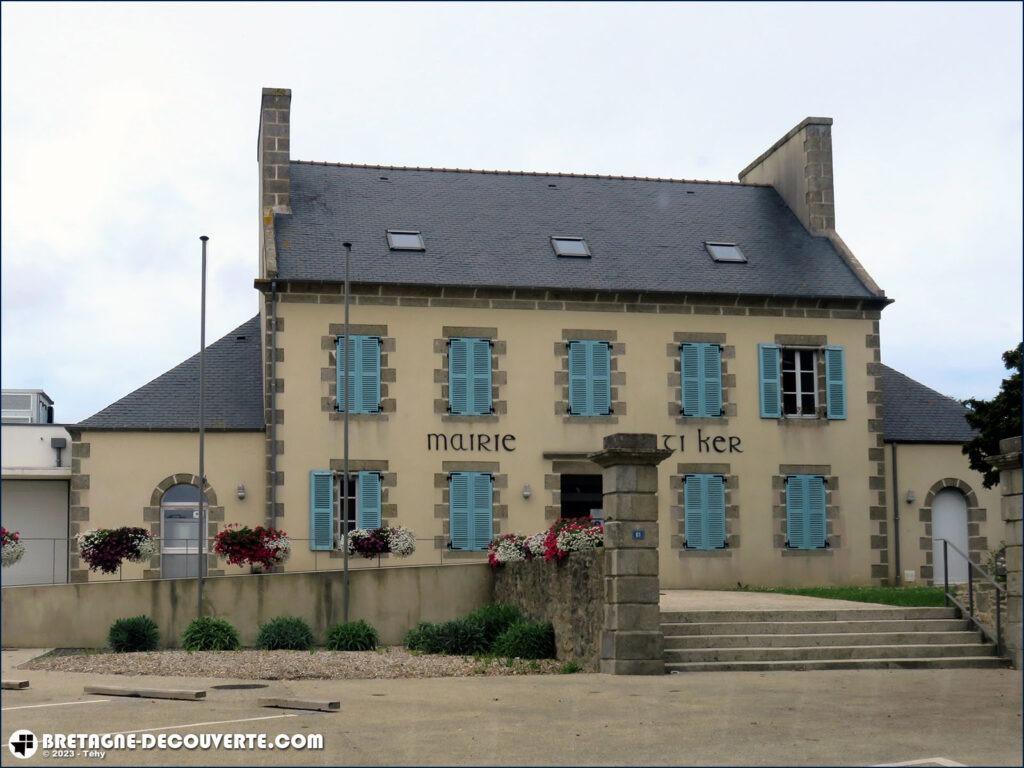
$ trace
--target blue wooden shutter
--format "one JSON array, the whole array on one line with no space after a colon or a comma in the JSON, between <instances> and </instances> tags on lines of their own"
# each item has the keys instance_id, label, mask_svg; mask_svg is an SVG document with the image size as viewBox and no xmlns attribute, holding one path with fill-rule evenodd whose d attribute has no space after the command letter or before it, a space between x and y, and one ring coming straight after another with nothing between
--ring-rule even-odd
<instances>
[{"instance_id":1,"label":"blue wooden shutter","mask_svg":"<svg viewBox=\"0 0 1024 768\"><path fill-rule=\"evenodd\" d=\"M358 395L356 401L359 413L375 413L380 411L380 339L376 337L363 336L353 337L353 341L358 343Z\"/></svg>"},{"instance_id":2,"label":"blue wooden shutter","mask_svg":"<svg viewBox=\"0 0 1024 768\"><path fill-rule=\"evenodd\" d=\"M376 472L361 471L357 473L356 524L358 528L373 529L381 527L381 475Z\"/></svg>"},{"instance_id":3,"label":"blue wooden shutter","mask_svg":"<svg viewBox=\"0 0 1024 768\"><path fill-rule=\"evenodd\" d=\"M823 477L813 476L808 478L807 506L806 510L807 532L807 543L810 548L821 548L825 546L826 540L826 497L824 481Z\"/></svg>"},{"instance_id":4,"label":"blue wooden shutter","mask_svg":"<svg viewBox=\"0 0 1024 768\"><path fill-rule=\"evenodd\" d=\"M455 338L449 341L449 407L452 414L464 414L468 413L470 396L469 387L469 370L470 360L467 339Z\"/></svg>"},{"instance_id":5,"label":"blue wooden shutter","mask_svg":"<svg viewBox=\"0 0 1024 768\"><path fill-rule=\"evenodd\" d=\"M705 550L725 547L725 489L724 478L719 475L701 474L687 476L684 481L684 523L686 546L690 548Z\"/></svg>"},{"instance_id":6,"label":"blue wooden shutter","mask_svg":"<svg viewBox=\"0 0 1024 768\"><path fill-rule=\"evenodd\" d=\"M794 476L787 478L786 489L787 537L789 548L802 549L808 548L805 532L806 528L807 487L808 476Z\"/></svg>"},{"instance_id":7,"label":"blue wooden shutter","mask_svg":"<svg viewBox=\"0 0 1024 768\"><path fill-rule=\"evenodd\" d=\"M781 355L780 347L775 344L758 344L759 364L759 399L760 417L765 418L781 418L781 375L780 371Z\"/></svg>"},{"instance_id":8,"label":"blue wooden shutter","mask_svg":"<svg viewBox=\"0 0 1024 768\"><path fill-rule=\"evenodd\" d=\"M478 338L467 340L469 344L469 354L470 364L469 387L471 406L471 413L475 415L486 415L491 413L492 407L492 390L491 345L487 339Z\"/></svg>"},{"instance_id":9,"label":"blue wooden shutter","mask_svg":"<svg viewBox=\"0 0 1024 768\"><path fill-rule=\"evenodd\" d=\"M704 477L705 493L706 523L705 530L705 541L708 549L725 547L725 487L724 478L719 475L707 475Z\"/></svg>"},{"instance_id":10,"label":"blue wooden shutter","mask_svg":"<svg viewBox=\"0 0 1024 768\"><path fill-rule=\"evenodd\" d=\"M591 395L591 415L608 415L611 410L610 385L610 347L608 343L600 341L590 341L589 345L590 351L590 364L589 368Z\"/></svg>"},{"instance_id":11,"label":"blue wooden shutter","mask_svg":"<svg viewBox=\"0 0 1024 768\"><path fill-rule=\"evenodd\" d=\"M826 346L824 352L825 358L827 419L845 419L847 415L847 404L845 374L845 357L844 348L840 346Z\"/></svg>"},{"instance_id":12,"label":"blue wooden shutter","mask_svg":"<svg viewBox=\"0 0 1024 768\"><path fill-rule=\"evenodd\" d=\"M717 417L722 415L722 383L721 360L721 347L717 344L701 344L702 411L701 415L707 417Z\"/></svg>"},{"instance_id":13,"label":"blue wooden shutter","mask_svg":"<svg viewBox=\"0 0 1024 768\"><path fill-rule=\"evenodd\" d=\"M484 473L472 473L472 488L470 526L471 530L470 543L470 549L479 550L486 550L493 536L493 513L492 509L493 495L493 481L491 475Z\"/></svg>"},{"instance_id":14,"label":"blue wooden shutter","mask_svg":"<svg viewBox=\"0 0 1024 768\"><path fill-rule=\"evenodd\" d=\"M584 341L573 341L568 344L569 386L569 410L572 415L591 415L592 408L589 396L590 390L588 378L588 351Z\"/></svg>"},{"instance_id":15,"label":"blue wooden shutter","mask_svg":"<svg viewBox=\"0 0 1024 768\"><path fill-rule=\"evenodd\" d=\"M701 395L702 385L700 373L701 363L700 345L691 343L681 344L680 362L681 374L681 403L682 411L685 416L701 416Z\"/></svg>"},{"instance_id":16,"label":"blue wooden shutter","mask_svg":"<svg viewBox=\"0 0 1024 768\"><path fill-rule=\"evenodd\" d=\"M452 548L463 550L470 548L470 524L471 484L470 473L455 472L450 475L449 486L450 510L450 536Z\"/></svg>"},{"instance_id":17,"label":"blue wooden shutter","mask_svg":"<svg viewBox=\"0 0 1024 768\"><path fill-rule=\"evenodd\" d=\"M310 496L309 549L314 550L331 550L333 546L334 501L333 496L334 487L333 472L313 469L310 473Z\"/></svg>"},{"instance_id":18,"label":"blue wooden shutter","mask_svg":"<svg viewBox=\"0 0 1024 768\"><path fill-rule=\"evenodd\" d=\"M706 523L705 516L704 487L701 476L697 475L686 476L684 483L684 526L686 547L694 549L706 549Z\"/></svg>"},{"instance_id":19,"label":"blue wooden shutter","mask_svg":"<svg viewBox=\"0 0 1024 768\"><path fill-rule=\"evenodd\" d=\"M351 393L351 383L353 379L354 360L351 354L345 361L345 340L344 336L338 336L336 346L336 386L338 411L345 412ZM348 385L343 380L347 373ZM347 363L348 368L343 367Z\"/></svg>"}]
</instances>

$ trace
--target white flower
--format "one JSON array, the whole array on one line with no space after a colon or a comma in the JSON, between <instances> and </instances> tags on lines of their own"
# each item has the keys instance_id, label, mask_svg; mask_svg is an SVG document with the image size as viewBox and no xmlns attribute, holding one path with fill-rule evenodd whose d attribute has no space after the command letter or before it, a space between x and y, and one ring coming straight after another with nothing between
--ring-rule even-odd
<instances>
[{"instance_id":1,"label":"white flower","mask_svg":"<svg viewBox=\"0 0 1024 768\"><path fill-rule=\"evenodd\" d=\"M411 530L401 526L396 526L387 529L388 533L389 551L399 557L407 557L413 554L416 548L415 533Z\"/></svg>"},{"instance_id":2,"label":"white flower","mask_svg":"<svg viewBox=\"0 0 1024 768\"><path fill-rule=\"evenodd\" d=\"M290 556L291 546L290 540L285 536L281 536L266 542L266 547L274 552L274 563L281 564L288 560Z\"/></svg>"},{"instance_id":3,"label":"white flower","mask_svg":"<svg viewBox=\"0 0 1024 768\"><path fill-rule=\"evenodd\" d=\"M140 538L138 545L138 557L132 560L136 562L143 562L148 560L157 554L159 550L158 542L150 535L144 538Z\"/></svg>"},{"instance_id":4,"label":"white flower","mask_svg":"<svg viewBox=\"0 0 1024 768\"><path fill-rule=\"evenodd\" d=\"M2 567L8 567L14 565L22 558L26 551L25 546L21 541L9 541L2 546Z\"/></svg>"},{"instance_id":5,"label":"white flower","mask_svg":"<svg viewBox=\"0 0 1024 768\"><path fill-rule=\"evenodd\" d=\"M547 531L542 531L526 538L524 542L525 549L528 550L533 557L544 557L545 540L547 535Z\"/></svg>"},{"instance_id":6,"label":"white flower","mask_svg":"<svg viewBox=\"0 0 1024 768\"><path fill-rule=\"evenodd\" d=\"M494 549L497 562L502 563L519 562L525 560L525 553L522 548L522 538L502 538Z\"/></svg>"}]
</instances>

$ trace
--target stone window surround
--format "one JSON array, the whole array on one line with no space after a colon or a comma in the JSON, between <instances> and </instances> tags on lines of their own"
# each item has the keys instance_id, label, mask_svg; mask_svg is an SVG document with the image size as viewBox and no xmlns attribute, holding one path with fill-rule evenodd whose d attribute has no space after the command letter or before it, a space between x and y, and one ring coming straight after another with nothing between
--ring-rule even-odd
<instances>
[{"instance_id":1,"label":"stone window surround","mask_svg":"<svg viewBox=\"0 0 1024 768\"><path fill-rule=\"evenodd\" d=\"M472 423L497 422L500 416L507 413L508 401L501 399L502 387L507 384L507 372L501 368L501 364L507 353L507 342L498 338L498 331L494 327L442 326L442 338L433 339L434 352L440 356L440 367L434 369L435 393L440 393L434 400L434 413L440 415L442 422L468 422ZM492 414L476 415L450 414L449 409L449 341L453 338L483 338L492 341L491 357L492 379Z\"/></svg>"},{"instance_id":2,"label":"stone window surround","mask_svg":"<svg viewBox=\"0 0 1024 768\"><path fill-rule=\"evenodd\" d=\"M626 404L622 390L626 383L626 373L619 370L619 359L626 353L626 344L618 341L618 332L614 330L574 329L562 329L562 340L554 343L554 352L559 364L554 375L554 385L560 388L560 399L556 398L554 411L556 415L563 417L563 423L596 424L617 424L620 416L626 415ZM570 415L569 410L569 365L568 342L583 340L606 341L610 346L610 390L611 414L603 416L590 416Z\"/></svg>"},{"instance_id":3,"label":"stone window surround","mask_svg":"<svg viewBox=\"0 0 1024 768\"><path fill-rule=\"evenodd\" d=\"M739 476L732 474L730 463L677 463L675 474L669 475L669 486L678 503L670 506L670 516L673 524L670 540L672 549L676 550L681 559L696 557L731 557L732 551L740 547L740 526L739 505L734 501L738 499ZM685 496L684 492L685 476L695 474L713 474L725 476L725 521L726 547L722 549L708 550L685 549Z\"/></svg>"},{"instance_id":4,"label":"stone window surround","mask_svg":"<svg viewBox=\"0 0 1024 768\"><path fill-rule=\"evenodd\" d=\"M545 506L544 511L545 520L553 522L561 517L561 502L560 498L562 474L577 474L602 475L602 470L598 465L587 460L585 453L577 456L558 458L544 458L551 463L551 472L544 475L544 486L549 495L549 504Z\"/></svg>"},{"instance_id":5,"label":"stone window surround","mask_svg":"<svg viewBox=\"0 0 1024 768\"><path fill-rule=\"evenodd\" d=\"M668 413L680 425L727 425L729 418L737 416L737 404L734 399L733 392L736 386L736 375L728 372L728 361L735 358L736 352L735 346L726 344L727 338L726 334L718 332L674 332L673 341L667 345L667 353L671 363L671 369L668 375L668 383L674 398L668 402ZM723 415L718 417L687 417L682 413L681 346L685 343L713 343L721 346L722 372L722 399Z\"/></svg>"},{"instance_id":6,"label":"stone window surround","mask_svg":"<svg viewBox=\"0 0 1024 768\"><path fill-rule=\"evenodd\" d=\"M440 499L434 505L434 518L441 521L442 530L440 535L434 534L434 549L443 550L445 559L478 559L486 554L480 551L463 551L450 549L450 506L449 475L454 472L479 472L488 473L493 476L492 517L492 532L495 537L502 532L502 520L508 519L508 505L501 503L501 491L508 489L508 475L500 472L500 462L472 461L442 461L442 471L434 474L435 499Z\"/></svg>"},{"instance_id":7,"label":"stone window surround","mask_svg":"<svg viewBox=\"0 0 1024 768\"><path fill-rule=\"evenodd\" d=\"M842 536L838 477L833 475L831 465L797 465L781 464L777 475L772 477L774 531L773 536L773 548L785 556L810 556L828 554L841 547ZM787 478L795 475L815 475L824 477L826 496L826 546L823 548L804 550L786 547L787 538L786 483Z\"/></svg>"},{"instance_id":8,"label":"stone window surround","mask_svg":"<svg viewBox=\"0 0 1024 768\"><path fill-rule=\"evenodd\" d=\"M389 355L395 352L396 338L388 336L388 326L379 324L360 324L350 323L350 335L375 336L381 338L380 382L381 410L377 413L362 414L350 413L350 420L359 421L388 421L388 415L396 411L396 400L389 396L389 384L396 382L396 369L389 366L390 359ZM345 415L337 410L337 338L344 335L344 323L329 323L328 334L321 337L321 348L326 356L326 364L321 370L322 395L321 400L321 411L326 412L331 421L343 420Z\"/></svg>"},{"instance_id":9,"label":"stone window surround","mask_svg":"<svg viewBox=\"0 0 1024 768\"><path fill-rule=\"evenodd\" d=\"M784 414L776 421L789 425L800 425L827 426L831 423L827 416L827 397L824 354L824 349L829 343L826 335L790 334L776 334L773 342L783 349L809 349L817 352L815 362L817 385L817 403L815 417L803 416L788 416ZM782 396L781 377L780 377L780 404ZM780 371L782 362L780 353Z\"/></svg>"},{"instance_id":10,"label":"stone window surround","mask_svg":"<svg viewBox=\"0 0 1024 768\"><path fill-rule=\"evenodd\" d=\"M162 508L161 504L163 495L172 486L180 484L199 486L199 477L191 473L178 473L164 478L153 489L149 503L142 511L142 520L149 525L150 533L157 539L161 537L162 517ZM206 501L208 546L212 549L212 542L225 518L225 510L222 505L218 505L216 492L207 481L204 490ZM149 567L143 571L143 579L157 579L162 577L161 562L162 550L149 560ZM219 568L219 557L211 552L207 556L207 575L212 576L224 575L224 570Z\"/></svg>"},{"instance_id":11,"label":"stone window surround","mask_svg":"<svg viewBox=\"0 0 1024 768\"><path fill-rule=\"evenodd\" d=\"M354 476L357 472L366 471L378 472L381 476L381 524L385 527L398 516L397 504L389 502L390 489L397 487L397 472L389 471L389 460L358 459L349 457L349 475ZM334 498L332 524L333 538L336 545L342 538L341 523L341 485L344 463L343 459L332 458L329 462L329 468L334 474ZM343 552L335 546L329 553L329 558L343 558ZM386 558L388 554L379 556Z\"/></svg>"},{"instance_id":12,"label":"stone window surround","mask_svg":"<svg viewBox=\"0 0 1024 768\"><path fill-rule=\"evenodd\" d=\"M964 497L967 509L969 556L972 562L980 564L982 557L989 549L987 537L981 535L981 524L987 521L987 509L980 507L976 493L968 483L960 479L947 477L934 483L927 492L924 503L919 509L919 520L924 526L923 534L919 539L919 549L925 553L924 564L920 568L920 576L929 585L936 583L933 558L932 517L932 507L935 496L940 491L949 488L959 491Z\"/></svg>"}]
</instances>

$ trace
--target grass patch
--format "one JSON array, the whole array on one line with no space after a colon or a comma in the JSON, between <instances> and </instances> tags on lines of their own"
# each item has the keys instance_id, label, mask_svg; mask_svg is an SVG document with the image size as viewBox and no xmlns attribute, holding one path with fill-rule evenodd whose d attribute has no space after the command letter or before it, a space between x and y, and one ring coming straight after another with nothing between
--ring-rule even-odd
<instances>
[{"instance_id":1,"label":"grass patch","mask_svg":"<svg viewBox=\"0 0 1024 768\"><path fill-rule=\"evenodd\" d=\"M860 602L865 602L908 607L940 607L945 605L943 590L938 587L919 586L909 587L849 586L793 588L740 585L737 589L741 591L786 594Z\"/></svg>"}]
</instances>

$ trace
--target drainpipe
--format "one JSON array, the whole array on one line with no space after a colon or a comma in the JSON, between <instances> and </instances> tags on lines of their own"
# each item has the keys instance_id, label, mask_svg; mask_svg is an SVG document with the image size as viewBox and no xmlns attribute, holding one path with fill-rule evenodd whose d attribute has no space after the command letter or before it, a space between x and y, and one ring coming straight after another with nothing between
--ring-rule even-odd
<instances>
[{"instance_id":1,"label":"drainpipe","mask_svg":"<svg viewBox=\"0 0 1024 768\"><path fill-rule=\"evenodd\" d=\"M276 300L277 286L276 281L271 281L270 304L271 332L270 367L271 417L270 430L271 452L271 482L269 496L271 514L269 522L272 527L276 527L277 520L276 493L276 476L277 472L276 429L276 337L277 333L276 312Z\"/></svg>"},{"instance_id":2,"label":"drainpipe","mask_svg":"<svg viewBox=\"0 0 1024 768\"><path fill-rule=\"evenodd\" d=\"M893 495L893 504L894 516L893 520L894 556L894 565L895 569L894 580L896 586L901 586L902 580L900 542L900 502L898 478L897 443L891 443L892 455Z\"/></svg>"}]
</instances>

